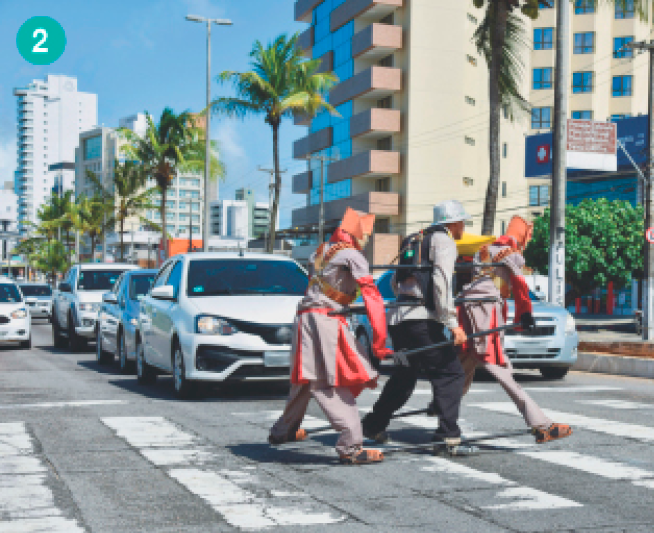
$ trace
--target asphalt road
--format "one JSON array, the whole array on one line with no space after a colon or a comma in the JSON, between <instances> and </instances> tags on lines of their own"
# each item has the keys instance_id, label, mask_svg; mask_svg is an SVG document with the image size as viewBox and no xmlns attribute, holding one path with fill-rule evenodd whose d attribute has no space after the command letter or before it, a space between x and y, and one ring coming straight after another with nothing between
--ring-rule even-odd
<instances>
[{"instance_id":1,"label":"asphalt road","mask_svg":"<svg viewBox=\"0 0 654 533\"><path fill-rule=\"evenodd\" d=\"M392 531L497 532L583 531L588 532L650 532L654 530L654 388L649 380L572 373L563 381L545 381L535 374L523 373L522 384L554 419L574 425L572 438L537 447L529 436L491 442L477 458L445 459L421 452L391 454L381 466L345 467L337 465L332 432L301 443L273 449L266 444L267 430L284 403L285 387L260 384L233 386L215 391L202 400L184 402L173 399L171 379L161 376L154 386L140 387L133 375L122 376L115 367L98 367L93 352L74 354L53 350L49 325L35 325L32 351L0 348L0 532L204 533L234 531L388 532ZM478 381L464 401L462 425L469 436L525 427L513 404L493 381ZM392 437L397 442L428 443L435 419L415 416L393 424ZM410 407L425 407L430 397L426 383L421 383ZM323 414L312 404L306 427L322 425ZM360 408L369 408L377 396L367 391L360 398Z\"/></svg>"}]
</instances>

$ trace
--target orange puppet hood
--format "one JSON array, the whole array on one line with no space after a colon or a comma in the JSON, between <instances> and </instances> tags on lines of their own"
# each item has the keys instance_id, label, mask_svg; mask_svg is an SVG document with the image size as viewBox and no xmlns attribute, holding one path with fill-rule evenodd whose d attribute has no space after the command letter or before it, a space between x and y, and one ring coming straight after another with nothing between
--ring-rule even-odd
<instances>
[{"instance_id":1,"label":"orange puppet hood","mask_svg":"<svg viewBox=\"0 0 654 533\"><path fill-rule=\"evenodd\" d=\"M362 213L348 207L344 215L339 228L343 231L349 234L358 240L363 239L365 235L371 235L374 227L375 215Z\"/></svg>"},{"instance_id":2,"label":"orange puppet hood","mask_svg":"<svg viewBox=\"0 0 654 533\"><path fill-rule=\"evenodd\" d=\"M533 232L533 223L528 222L520 216L514 215L510 221L504 237L512 240L520 251L524 250L532 238Z\"/></svg>"}]
</instances>

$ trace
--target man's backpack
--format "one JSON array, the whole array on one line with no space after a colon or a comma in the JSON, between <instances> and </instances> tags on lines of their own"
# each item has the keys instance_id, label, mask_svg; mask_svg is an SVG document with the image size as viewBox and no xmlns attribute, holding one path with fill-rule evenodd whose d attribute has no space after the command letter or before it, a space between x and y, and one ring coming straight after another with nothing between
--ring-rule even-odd
<instances>
[{"instance_id":1,"label":"man's backpack","mask_svg":"<svg viewBox=\"0 0 654 533\"><path fill-rule=\"evenodd\" d=\"M433 263L430 258L431 236L437 232L446 233L447 231L443 225L433 225L424 230L407 236L401 243L399 264L403 266L427 266L431 268L427 269L418 269L406 268L398 269L396 276L396 282L405 282L408 278L413 277L417 280L421 290L425 307L431 311L435 311L435 306L432 275L433 271Z\"/></svg>"}]
</instances>

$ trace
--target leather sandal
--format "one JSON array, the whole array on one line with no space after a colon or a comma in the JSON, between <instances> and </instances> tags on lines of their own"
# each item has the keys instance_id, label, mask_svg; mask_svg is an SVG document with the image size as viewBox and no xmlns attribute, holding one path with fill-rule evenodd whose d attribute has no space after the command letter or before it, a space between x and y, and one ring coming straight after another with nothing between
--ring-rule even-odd
<instances>
[{"instance_id":1,"label":"leather sandal","mask_svg":"<svg viewBox=\"0 0 654 533\"><path fill-rule=\"evenodd\" d=\"M559 439L569 437L572 433L572 428L566 424L553 423L548 429L544 430L534 428L532 431L536 439L536 443L540 444Z\"/></svg>"},{"instance_id":2,"label":"leather sandal","mask_svg":"<svg viewBox=\"0 0 654 533\"><path fill-rule=\"evenodd\" d=\"M282 438L276 437L271 434L269 435L268 440L269 444L274 445L279 445L290 442L297 442L305 440L308 436L305 429L298 429L294 434L290 434Z\"/></svg>"},{"instance_id":3,"label":"leather sandal","mask_svg":"<svg viewBox=\"0 0 654 533\"><path fill-rule=\"evenodd\" d=\"M363 449L355 454L347 456L340 456L340 463L344 465L356 465L369 464L381 462L384 460L384 456L381 451L373 449Z\"/></svg>"}]
</instances>

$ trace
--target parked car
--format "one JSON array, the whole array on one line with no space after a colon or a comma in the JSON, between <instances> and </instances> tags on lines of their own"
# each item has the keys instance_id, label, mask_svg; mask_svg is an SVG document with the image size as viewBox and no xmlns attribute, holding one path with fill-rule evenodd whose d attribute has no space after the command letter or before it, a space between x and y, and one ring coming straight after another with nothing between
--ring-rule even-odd
<instances>
[{"instance_id":1,"label":"parked car","mask_svg":"<svg viewBox=\"0 0 654 533\"><path fill-rule=\"evenodd\" d=\"M526 332L510 331L504 334L504 349L515 369L537 369L547 379L562 379L576 361L578 340L574 318L566 309L546 302L530 291L536 328L532 331ZM351 327L357 339L371 357L372 330L366 315L354 315L351 319ZM385 302L396 301L391 286L392 272L386 272L375 281ZM508 301L508 320L513 321L514 301ZM388 347L393 348L389 335ZM375 363L376 358L370 358Z\"/></svg>"},{"instance_id":2,"label":"parked car","mask_svg":"<svg viewBox=\"0 0 654 533\"><path fill-rule=\"evenodd\" d=\"M96 356L98 363L105 364L113 361L117 355L120 368L123 373L127 372L135 360L136 348L136 333L138 325L140 302L149 291L158 270L132 270L125 272L119 277L111 291L103 295L96 331Z\"/></svg>"},{"instance_id":3,"label":"parked car","mask_svg":"<svg viewBox=\"0 0 654 533\"><path fill-rule=\"evenodd\" d=\"M0 343L18 343L20 348L27 349L31 348L31 320L29 311L26 306L23 296L17 284L13 280L3 277L0 280Z\"/></svg>"},{"instance_id":4,"label":"parked car","mask_svg":"<svg viewBox=\"0 0 654 533\"><path fill-rule=\"evenodd\" d=\"M77 351L85 347L88 341L96 339L96 323L102 299L103 294L110 291L121 274L126 271L138 269L135 265L110 263L88 263L75 265L68 271L59 285L53 296L52 327L54 346L58 348L65 348L67 343L72 351Z\"/></svg>"},{"instance_id":5,"label":"parked car","mask_svg":"<svg viewBox=\"0 0 654 533\"><path fill-rule=\"evenodd\" d=\"M288 380L293 324L296 308L308 285L308 273L297 263L288 257L264 254L205 253L178 255L168 260L159 270L150 293L142 300L137 343L137 376L140 383L154 382L158 372L173 373L175 394L179 397L187 397L197 392L197 382L223 382L227 380Z\"/></svg>"},{"instance_id":6,"label":"parked car","mask_svg":"<svg viewBox=\"0 0 654 533\"><path fill-rule=\"evenodd\" d=\"M52 307L52 289L48 284L42 283L21 283L19 286L30 312L31 318L45 318L51 321Z\"/></svg>"}]
</instances>

